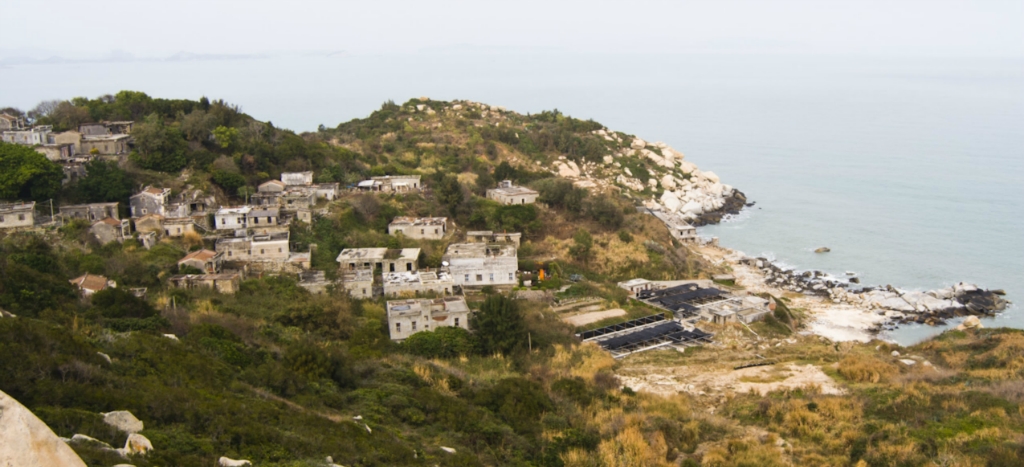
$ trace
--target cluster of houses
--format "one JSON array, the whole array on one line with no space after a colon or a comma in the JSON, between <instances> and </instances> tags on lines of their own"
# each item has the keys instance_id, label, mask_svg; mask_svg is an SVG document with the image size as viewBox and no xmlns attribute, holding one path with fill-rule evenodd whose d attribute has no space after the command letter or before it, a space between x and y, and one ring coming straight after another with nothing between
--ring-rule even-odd
<instances>
[{"instance_id":1,"label":"cluster of houses","mask_svg":"<svg viewBox=\"0 0 1024 467\"><path fill-rule=\"evenodd\" d=\"M134 122L130 121L107 121L80 125L77 130L54 132L52 126L48 125L29 126L20 118L3 113L0 116L0 140L9 143L30 146L50 160L62 165L65 174L64 183L85 175L83 164L97 157L116 159L130 153L132 141L130 136Z\"/></svg>"}]
</instances>

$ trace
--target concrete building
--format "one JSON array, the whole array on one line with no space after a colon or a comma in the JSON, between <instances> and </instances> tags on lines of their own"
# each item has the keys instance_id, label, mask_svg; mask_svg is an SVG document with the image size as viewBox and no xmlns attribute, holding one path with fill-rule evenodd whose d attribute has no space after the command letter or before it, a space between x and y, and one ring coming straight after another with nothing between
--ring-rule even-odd
<instances>
[{"instance_id":1,"label":"concrete building","mask_svg":"<svg viewBox=\"0 0 1024 467\"><path fill-rule=\"evenodd\" d=\"M387 305L388 326L390 338L395 341L401 341L418 332L431 331L443 326L459 327L469 330L469 322L470 310L463 297L447 297L435 299L388 300Z\"/></svg>"},{"instance_id":2,"label":"concrete building","mask_svg":"<svg viewBox=\"0 0 1024 467\"><path fill-rule=\"evenodd\" d=\"M269 181L262 183L258 186L258 192L263 193L278 193L282 192L286 189L287 185L283 182L278 180L269 180Z\"/></svg>"},{"instance_id":3,"label":"concrete building","mask_svg":"<svg viewBox=\"0 0 1024 467\"><path fill-rule=\"evenodd\" d=\"M380 289L374 285L373 269L356 269L354 270L344 270L341 274L341 283L343 288L348 292L351 297L359 299L370 299L377 295L375 292Z\"/></svg>"},{"instance_id":4,"label":"concrete building","mask_svg":"<svg viewBox=\"0 0 1024 467\"><path fill-rule=\"evenodd\" d=\"M357 188L364 191L368 191L390 193L399 193L417 191L422 188L421 179L421 175L394 175L392 176L384 176L372 177L357 184Z\"/></svg>"},{"instance_id":5,"label":"concrete building","mask_svg":"<svg viewBox=\"0 0 1024 467\"><path fill-rule=\"evenodd\" d=\"M32 146L50 144L56 142L51 138L52 132L52 126L48 125L39 125L28 129L24 129L5 131L0 136L3 142Z\"/></svg>"},{"instance_id":6,"label":"concrete building","mask_svg":"<svg viewBox=\"0 0 1024 467\"><path fill-rule=\"evenodd\" d=\"M311 270L309 271L304 271L299 274L299 280L297 285L305 289L313 294L322 294L328 291L328 287L333 283L326 279L325 271Z\"/></svg>"},{"instance_id":7,"label":"concrete building","mask_svg":"<svg viewBox=\"0 0 1024 467\"><path fill-rule=\"evenodd\" d=\"M128 154L130 152L129 143L130 135L120 135L82 136L79 149L79 153L85 154L112 155Z\"/></svg>"},{"instance_id":8,"label":"concrete building","mask_svg":"<svg viewBox=\"0 0 1024 467\"><path fill-rule=\"evenodd\" d=\"M21 129L23 124L21 118L4 113L0 113L0 132L6 131L17 130Z\"/></svg>"},{"instance_id":9,"label":"concrete building","mask_svg":"<svg viewBox=\"0 0 1024 467\"><path fill-rule=\"evenodd\" d=\"M211 250L201 249L190 253L177 262L179 269L185 266L189 266L208 274L215 274L221 272L223 260L223 254Z\"/></svg>"},{"instance_id":10,"label":"concrete building","mask_svg":"<svg viewBox=\"0 0 1024 467\"><path fill-rule=\"evenodd\" d=\"M337 183L322 183L314 186L316 199L324 199L328 201L332 201L337 198L340 192L340 185Z\"/></svg>"},{"instance_id":11,"label":"concrete building","mask_svg":"<svg viewBox=\"0 0 1024 467\"><path fill-rule=\"evenodd\" d=\"M89 274L88 273L68 281L78 289L81 297L88 297L95 293L105 289L109 287L116 288L116 282L109 280L104 276Z\"/></svg>"},{"instance_id":12,"label":"concrete building","mask_svg":"<svg viewBox=\"0 0 1024 467\"><path fill-rule=\"evenodd\" d=\"M283 262L288 261L290 256L289 245L289 233L286 231L265 235L255 235L251 237L250 244L250 261L260 261Z\"/></svg>"},{"instance_id":13,"label":"concrete building","mask_svg":"<svg viewBox=\"0 0 1024 467\"><path fill-rule=\"evenodd\" d=\"M219 238L215 244L215 250L219 253L223 253L223 259L226 261L237 261L242 262L249 261L250 257L251 241L250 237L237 237L233 238Z\"/></svg>"},{"instance_id":14,"label":"concrete building","mask_svg":"<svg viewBox=\"0 0 1024 467\"><path fill-rule=\"evenodd\" d=\"M466 243L506 243L514 245L517 247L521 245L521 233L515 232L502 232L498 233L491 231L469 231L466 235Z\"/></svg>"},{"instance_id":15,"label":"concrete building","mask_svg":"<svg viewBox=\"0 0 1024 467\"><path fill-rule=\"evenodd\" d=\"M126 219L119 220L109 217L93 222L89 230L97 240L102 244L106 244L115 241L122 242L131 235L130 221Z\"/></svg>"},{"instance_id":16,"label":"concrete building","mask_svg":"<svg viewBox=\"0 0 1024 467\"><path fill-rule=\"evenodd\" d=\"M689 224L683 217L676 213L657 210L652 210L650 213L663 222L669 230L671 235L678 240L685 243L695 243L698 239L696 228Z\"/></svg>"},{"instance_id":17,"label":"concrete building","mask_svg":"<svg viewBox=\"0 0 1024 467\"><path fill-rule=\"evenodd\" d=\"M421 249L417 248L398 249L376 248L350 248L342 251L336 259L342 270L353 271L359 269L379 269L383 272L413 272L418 270L418 260Z\"/></svg>"},{"instance_id":18,"label":"concrete building","mask_svg":"<svg viewBox=\"0 0 1024 467\"><path fill-rule=\"evenodd\" d=\"M224 294L233 294L240 289L241 276L236 273L223 273L221 274L174 275L170 278L169 282L171 286L184 289L203 288L210 288Z\"/></svg>"},{"instance_id":19,"label":"concrete building","mask_svg":"<svg viewBox=\"0 0 1024 467\"><path fill-rule=\"evenodd\" d=\"M165 218L158 214L147 214L134 220L135 230L136 232L145 233L163 234L164 228L163 223Z\"/></svg>"},{"instance_id":20,"label":"concrete building","mask_svg":"<svg viewBox=\"0 0 1024 467\"><path fill-rule=\"evenodd\" d=\"M419 218L409 217L397 217L388 225L388 233L391 235L401 234L407 237L415 239L429 239L434 240L441 239L447 234L447 217L441 217Z\"/></svg>"},{"instance_id":21,"label":"concrete building","mask_svg":"<svg viewBox=\"0 0 1024 467\"><path fill-rule=\"evenodd\" d=\"M171 189L147 186L144 190L130 197L130 205L131 217L136 218L142 217L149 214L155 214L163 216L167 216L167 209L168 203L171 193Z\"/></svg>"},{"instance_id":22,"label":"concrete building","mask_svg":"<svg viewBox=\"0 0 1024 467\"><path fill-rule=\"evenodd\" d=\"M279 208L255 208L247 213L247 226L254 228L258 228L262 227L275 226L279 225L280 216L280 212Z\"/></svg>"},{"instance_id":23,"label":"concrete building","mask_svg":"<svg viewBox=\"0 0 1024 467\"><path fill-rule=\"evenodd\" d=\"M4 202L0 202L0 229L6 229L32 227L34 225L35 201L28 202L16 202L10 203Z\"/></svg>"},{"instance_id":24,"label":"concrete building","mask_svg":"<svg viewBox=\"0 0 1024 467\"><path fill-rule=\"evenodd\" d=\"M178 217L176 218L161 218L161 225L163 234L169 237L181 237L188 233L197 231L195 229L196 225L192 217ZM136 224L138 225L138 220Z\"/></svg>"},{"instance_id":25,"label":"concrete building","mask_svg":"<svg viewBox=\"0 0 1024 467\"><path fill-rule=\"evenodd\" d=\"M508 244L461 243L449 245L442 260L447 263L455 284L462 286L479 287L490 285L515 285L518 266L517 251L515 246Z\"/></svg>"},{"instance_id":26,"label":"concrete building","mask_svg":"<svg viewBox=\"0 0 1024 467\"><path fill-rule=\"evenodd\" d=\"M56 162L68 161L76 156L76 147L71 144L45 144L35 146L34 149L45 156L49 160Z\"/></svg>"},{"instance_id":27,"label":"concrete building","mask_svg":"<svg viewBox=\"0 0 1024 467\"><path fill-rule=\"evenodd\" d=\"M519 204L534 204L539 194L537 191L524 187L514 185L508 180L501 181L498 187L486 190L486 197L490 199L506 205Z\"/></svg>"},{"instance_id":28,"label":"concrete building","mask_svg":"<svg viewBox=\"0 0 1024 467\"><path fill-rule=\"evenodd\" d=\"M67 220L87 220L92 221L101 220L109 217L120 221L119 211L117 202L109 203L97 203L59 206L59 215Z\"/></svg>"},{"instance_id":29,"label":"concrete building","mask_svg":"<svg viewBox=\"0 0 1024 467\"><path fill-rule=\"evenodd\" d=\"M216 212L214 220L215 226L215 230L236 230L245 229L248 225L248 216L253 208L249 206L241 206L239 207L225 207L221 208Z\"/></svg>"},{"instance_id":30,"label":"concrete building","mask_svg":"<svg viewBox=\"0 0 1024 467\"><path fill-rule=\"evenodd\" d=\"M106 121L98 123L87 123L79 126L78 131L84 136L96 136L125 135L130 134L133 126L134 121Z\"/></svg>"},{"instance_id":31,"label":"concrete building","mask_svg":"<svg viewBox=\"0 0 1024 467\"><path fill-rule=\"evenodd\" d=\"M452 294L454 283L450 274L442 271L420 271L416 272L404 272L384 273L382 279L384 295L389 298L400 297L411 297L431 293L441 296Z\"/></svg>"},{"instance_id":32,"label":"concrete building","mask_svg":"<svg viewBox=\"0 0 1024 467\"><path fill-rule=\"evenodd\" d=\"M307 171L305 172L285 172L281 174L281 181L288 186L308 186L313 184L313 171Z\"/></svg>"},{"instance_id":33,"label":"concrete building","mask_svg":"<svg viewBox=\"0 0 1024 467\"><path fill-rule=\"evenodd\" d=\"M684 285L694 285L700 288L710 288L714 286L713 281L704 279L688 280L660 281L653 281L641 278L637 278L617 283L618 286L628 291L630 298L635 298L644 291L656 291Z\"/></svg>"}]
</instances>

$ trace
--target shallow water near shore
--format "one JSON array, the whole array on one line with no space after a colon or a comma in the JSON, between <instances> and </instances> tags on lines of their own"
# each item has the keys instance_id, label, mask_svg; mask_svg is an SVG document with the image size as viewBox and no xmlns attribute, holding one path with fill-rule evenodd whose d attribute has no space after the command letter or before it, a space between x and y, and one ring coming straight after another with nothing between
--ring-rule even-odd
<instances>
[{"instance_id":1,"label":"shallow water near shore","mask_svg":"<svg viewBox=\"0 0 1024 467\"><path fill-rule=\"evenodd\" d=\"M962 281L1007 291L1009 301L1024 301L1024 78L1024 61L1018 59L884 58L805 56L563 54L547 51L493 54L452 51L390 56L284 56L245 60L164 61L27 65L0 68L4 81L18 84L0 89L0 104L30 108L42 99L96 96L128 88L167 98L223 97L259 119L303 132L368 115L388 98L399 102L418 96L481 101L526 113L555 108L573 116L598 120L610 128L670 144L705 171L711 171L758 203L732 221L699 229L701 235L719 237L722 245L756 256L767 255L798 269L819 269L838 277L856 271L864 286L889 284L906 289L934 289ZM908 345L942 329L908 325L886 336ZM1024 312L1016 305L997 318L983 320L985 325L1024 328ZM831 254L812 253L819 246L831 247Z\"/></svg>"}]
</instances>

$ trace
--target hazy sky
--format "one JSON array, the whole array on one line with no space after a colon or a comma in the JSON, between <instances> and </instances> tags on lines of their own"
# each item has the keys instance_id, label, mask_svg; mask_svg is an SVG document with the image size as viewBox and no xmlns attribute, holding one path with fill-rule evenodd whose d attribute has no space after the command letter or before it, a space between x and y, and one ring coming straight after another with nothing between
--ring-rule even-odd
<instances>
[{"instance_id":1,"label":"hazy sky","mask_svg":"<svg viewBox=\"0 0 1024 467\"><path fill-rule=\"evenodd\" d=\"M522 49L579 52L759 52L961 56L1024 56L1024 1L862 0L658 1L360 1L356 2L279 0L216 1L4 0L0 13L4 34L0 58L18 56L79 58L129 54L138 57L162 57L181 52L205 54L270 54L312 51L341 51L354 54L403 53L442 48Z\"/></svg>"}]
</instances>

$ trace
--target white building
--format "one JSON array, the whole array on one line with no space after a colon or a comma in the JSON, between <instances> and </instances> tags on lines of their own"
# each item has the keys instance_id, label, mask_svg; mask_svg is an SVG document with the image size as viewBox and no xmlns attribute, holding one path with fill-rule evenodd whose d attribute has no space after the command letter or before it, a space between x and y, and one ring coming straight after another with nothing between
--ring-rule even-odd
<instances>
[{"instance_id":1,"label":"white building","mask_svg":"<svg viewBox=\"0 0 1024 467\"><path fill-rule=\"evenodd\" d=\"M34 217L35 201L28 202L0 203L0 229L30 227L34 226Z\"/></svg>"},{"instance_id":2,"label":"white building","mask_svg":"<svg viewBox=\"0 0 1024 467\"><path fill-rule=\"evenodd\" d=\"M416 191L422 189L421 179L421 175L396 175L392 176L386 176L370 177L372 179L359 182L357 186L360 190L393 193Z\"/></svg>"},{"instance_id":3,"label":"white building","mask_svg":"<svg viewBox=\"0 0 1024 467\"><path fill-rule=\"evenodd\" d=\"M357 269L353 270L344 270L341 275L341 283L343 287L349 294L352 298L363 299L369 299L375 296L374 278L372 269Z\"/></svg>"},{"instance_id":4,"label":"white building","mask_svg":"<svg viewBox=\"0 0 1024 467\"><path fill-rule=\"evenodd\" d=\"M239 207L225 207L218 210L215 216L215 230L234 230L245 229L248 224L248 216L252 209L250 206L243 206Z\"/></svg>"},{"instance_id":5,"label":"white building","mask_svg":"<svg viewBox=\"0 0 1024 467\"><path fill-rule=\"evenodd\" d=\"M447 217L441 217L417 218L411 217L397 217L388 225L388 233L391 235L401 234L407 237L415 239L442 239L447 232Z\"/></svg>"},{"instance_id":6,"label":"white building","mask_svg":"<svg viewBox=\"0 0 1024 467\"><path fill-rule=\"evenodd\" d=\"M419 271L417 272L404 272L384 273L382 278L384 295L388 297L413 297L431 292L441 296L453 293L454 281L449 273L442 271Z\"/></svg>"},{"instance_id":7,"label":"white building","mask_svg":"<svg viewBox=\"0 0 1024 467\"><path fill-rule=\"evenodd\" d=\"M389 334L392 340L401 341L418 332L431 331L443 326L459 327L469 330L469 320L470 310L463 297L446 297L437 299L416 299L387 301L387 307Z\"/></svg>"},{"instance_id":8,"label":"white building","mask_svg":"<svg viewBox=\"0 0 1024 467\"><path fill-rule=\"evenodd\" d=\"M417 248L398 249L376 248L350 248L342 251L336 259L342 270L353 271L357 269L379 269L383 272L414 272L418 270L418 260L421 250Z\"/></svg>"},{"instance_id":9,"label":"white building","mask_svg":"<svg viewBox=\"0 0 1024 467\"><path fill-rule=\"evenodd\" d=\"M521 242L521 233L517 232L504 232L482 231L469 231L466 235L466 243L507 243L512 244L518 247Z\"/></svg>"},{"instance_id":10,"label":"white building","mask_svg":"<svg viewBox=\"0 0 1024 467\"><path fill-rule=\"evenodd\" d=\"M281 180L285 185L292 186L308 186L313 184L313 171L307 171L305 172L285 172L281 174Z\"/></svg>"},{"instance_id":11,"label":"white building","mask_svg":"<svg viewBox=\"0 0 1024 467\"><path fill-rule=\"evenodd\" d=\"M517 251L515 246L510 244L492 245L478 243L450 244L443 258L447 264L455 284L463 286L476 287L491 285L515 285L518 266Z\"/></svg>"},{"instance_id":12,"label":"white building","mask_svg":"<svg viewBox=\"0 0 1024 467\"><path fill-rule=\"evenodd\" d=\"M514 185L508 180L501 181L498 187L486 190L486 197L505 205L520 204L534 204L539 194L537 191L524 187Z\"/></svg>"}]
</instances>

